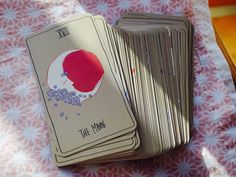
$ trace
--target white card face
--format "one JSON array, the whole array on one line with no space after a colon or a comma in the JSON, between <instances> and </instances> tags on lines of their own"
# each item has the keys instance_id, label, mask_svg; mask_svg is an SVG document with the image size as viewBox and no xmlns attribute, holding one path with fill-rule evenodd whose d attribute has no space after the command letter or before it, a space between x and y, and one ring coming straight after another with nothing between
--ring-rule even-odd
<instances>
[{"instance_id":1,"label":"white card face","mask_svg":"<svg viewBox=\"0 0 236 177\"><path fill-rule=\"evenodd\" d=\"M54 135L58 150L61 154L68 155L132 131L136 129L136 122L131 111L126 99L124 98L118 85L100 39L92 16L88 15L84 15L72 20L70 20L28 37L27 42L32 61L46 108L49 125Z\"/></svg>"}]
</instances>

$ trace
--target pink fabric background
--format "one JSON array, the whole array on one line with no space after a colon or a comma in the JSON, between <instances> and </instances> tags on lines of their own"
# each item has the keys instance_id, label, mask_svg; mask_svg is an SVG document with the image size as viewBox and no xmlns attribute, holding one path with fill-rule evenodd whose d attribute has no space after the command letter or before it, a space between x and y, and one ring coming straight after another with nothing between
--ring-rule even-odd
<instances>
[{"instance_id":1,"label":"pink fabric background","mask_svg":"<svg viewBox=\"0 0 236 177\"><path fill-rule=\"evenodd\" d=\"M84 176L90 177L101 176L132 176L136 177L147 176L163 177L168 176L220 176L236 176L236 115L234 103L235 91L227 64L222 54L216 45L208 7L206 0L132 0L128 1L122 0L83 0L79 1L73 0L64 1L38 0L0 0L0 176L7 177L61 177ZM69 17L77 15L85 11L102 15L112 24L124 13L129 11L148 12L164 14L186 15L195 26L195 39L194 74L195 78L194 89L194 126L192 130L192 138L189 144L155 158L143 160L107 163L96 165L76 165L58 169L52 161L50 153L47 130L43 109L36 83L23 40L26 35Z\"/></svg>"}]
</instances>

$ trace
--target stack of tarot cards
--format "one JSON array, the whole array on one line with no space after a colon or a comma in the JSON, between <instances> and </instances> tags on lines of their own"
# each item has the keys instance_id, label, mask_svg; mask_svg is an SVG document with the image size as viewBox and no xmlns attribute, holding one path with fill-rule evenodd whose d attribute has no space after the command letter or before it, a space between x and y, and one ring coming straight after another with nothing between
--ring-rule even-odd
<instances>
[{"instance_id":1,"label":"stack of tarot cards","mask_svg":"<svg viewBox=\"0 0 236 177\"><path fill-rule=\"evenodd\" d=\"M53 159L58 166L63 166L76 163L95 163L119 160L140 159L154 156L188 142L190 138L190 128L192 116L192 67L193 45L193 28L191 24L185 17L169 16L139 13L128 13L121 17L114 28L109 26L102 16L93 16L87 13L60 23L27 36L26 43L44 104Z\"/></svg>"}]
</instances>

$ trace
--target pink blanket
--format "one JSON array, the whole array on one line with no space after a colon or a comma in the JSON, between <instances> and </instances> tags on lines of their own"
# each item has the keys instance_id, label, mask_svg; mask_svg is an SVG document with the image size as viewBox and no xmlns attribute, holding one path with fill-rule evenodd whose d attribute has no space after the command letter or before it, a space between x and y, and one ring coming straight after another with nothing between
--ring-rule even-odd
<instances>
[{"instance_id":1,"label":"pink blanket","mask_svg":"<svg viewBox=\"0 0 236 177\"><path fill-rule=\"evenodd\" d=\"M168 176L236 176L236 115L234 103L235 91L230 73L226 62L215 41L213 29L211 24L207 0L128 0L83 0L79 1L73 0L62 1L38 0L0 0L0 176L13 177L61 177L84 176L90 177L103 176L158 176L163 177ZM158 157L144 160L118 162L95 165L76 165L58 169L51 160L47 131L42 104L39 95L36 83L25 47L24 39L27 34L36 31L65 18L77 15L85 11L104 16L109 23L113 23L124 13L129 11L148 12L164 14L186 15L195 26L195 40L194 73L195 77L194 90L194 126L192 130L192 139L188 144Z\"/></svg>"}]
</instances>

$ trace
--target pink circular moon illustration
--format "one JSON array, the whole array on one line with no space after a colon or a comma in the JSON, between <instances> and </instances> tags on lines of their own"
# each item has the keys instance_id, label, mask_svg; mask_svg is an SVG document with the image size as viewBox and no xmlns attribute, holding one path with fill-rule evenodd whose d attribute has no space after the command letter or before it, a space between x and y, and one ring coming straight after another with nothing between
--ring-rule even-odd
<instances>
[{"instance_id":1,"label":"pink circular moon illustration","mask_svg":"<svg viewBox=\"0 0 236 177\"><path fill-rule=\"evenodd\" d=\"M98 90L100 85L101 85L104 72L103 68L97 56L90 52L80 49L82 50L73 50L67 51L58 56L50 65L48 71L47 81L50 89L65 89L70 92L80 97L80 102L85 100L93 96Z\"/></svg>"},{"instance_id":2,"label":"pink circular moon illustration","mask_svg":"<svg viewBox=\"0 0 236 177\"><path fill-rule=\"evenodd\" d=\"M74 88L79 91L82 92L91 92L96 86L99 82L102 77L104 73L103 69L96 55L93 54L84 50L78 50L67 55L64 60L63 63L63 71L68 74L67 75L68 79L70 79L73 83Z\"/></svg>"}]
</instances>

